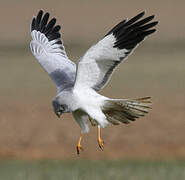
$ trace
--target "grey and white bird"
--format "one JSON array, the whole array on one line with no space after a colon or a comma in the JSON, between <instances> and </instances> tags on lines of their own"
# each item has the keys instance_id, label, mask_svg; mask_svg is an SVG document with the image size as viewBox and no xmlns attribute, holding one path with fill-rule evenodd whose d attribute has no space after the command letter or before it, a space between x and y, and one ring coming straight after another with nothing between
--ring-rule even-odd
<instances>
[{"instance_id":1,"label":"grey and white bird","mask_svg":"<svg viewBox=\"0 0 185 180\"><path fill-rule=\"evenodd\" d=\"M136 47L141 42L148 36L157 30L153 28L159 23L156 21L151 21L154 19L154 15L144 18L145 12L141 12L130 20L126 19L122 21L110 30L106 35L90 48L87 51L79 60L77 64L76 64L69 59L66 53L61 36L60 31L61 27L56 24L56 18L49 19L49 13L44 13L41 9L35 18L34 16L31 25L31 35L32 39L30 43L31 51L37 60L49 75L57 87L57 96L52 101L54 111L59 118L62 113L71 113L81 129L80 138L77 145L77 151L78 155L82 148L81 144L82 134L89 132L89 122L93 125L98 127L98 143L100 148L103 149L103 141L100 136L100 128L106 127L109 124L117 125L121 123L127 124L146 114L151 107L150 97L147 97L135 99L112 99L99 94L98 92L106 85L116 67L127 58Z\"/></svg>"}]
</instances>

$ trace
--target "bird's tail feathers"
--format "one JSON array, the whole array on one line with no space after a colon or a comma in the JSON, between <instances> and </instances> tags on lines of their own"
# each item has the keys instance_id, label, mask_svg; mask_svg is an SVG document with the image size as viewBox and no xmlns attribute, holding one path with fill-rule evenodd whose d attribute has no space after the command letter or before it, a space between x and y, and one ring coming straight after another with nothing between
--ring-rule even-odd
<instances>
[{"instance_id":1,"label":"bird's tail feathers","mask_svg":"<svg viewBox=\"0 0 185 180\"><path fill-rule=\"evenodd\" d=\"M144 98L132 99L111 99L105 100L102 110L106 117L109 122L115 125L117 125L121 123L119 122L127 124L131 122L129 121L134 121L138 118L146 115L151 108L151 97L142 97Z\"/></svg>"}]
</instances>

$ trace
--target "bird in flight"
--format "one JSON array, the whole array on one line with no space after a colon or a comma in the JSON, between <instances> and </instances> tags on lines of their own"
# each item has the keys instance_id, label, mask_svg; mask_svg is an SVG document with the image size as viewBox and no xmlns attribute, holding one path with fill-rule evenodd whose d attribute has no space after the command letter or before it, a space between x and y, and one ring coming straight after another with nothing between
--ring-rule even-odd
<instances>
[{"instance_id":1,"label":"bird in flight","mask_svg":"<svg viewBox=\"0 0 185 180\"><path fill-rule=\"evenodd\" d=\"M81 145L82 135L89 131L89 124L98 127L98 135L97 139L100 148L103 150L104 144L100 134L101 128L105 127L109 124L117 125L121 123L127 124L146 114L151 107L150 97L146 97L135 99L112 99L99 94L99 92L107 83L116 67L130 55L140 42L141 42L148 36L157 30L153 28L159 23L157 21L153 21L154 15L143 18L146 12L142 12L129 20L127 19L122 21L114 27L102 38L95 44L91 46L83 56L79 60L77 64L76 64L69 59L66 53L60 32L61 26L56 24L56 18L49 19L50 14L40 10L35 18L34 16L31 25L31 35L32 39L30 43L31 51L37 60L49 75L55 84L57 89L57 96L52 101L53 109L55 113L59 118L64 113L71 113L81 129L80 137L76 147L78 155L83 149Z\"/></svg>"}]
</instances>

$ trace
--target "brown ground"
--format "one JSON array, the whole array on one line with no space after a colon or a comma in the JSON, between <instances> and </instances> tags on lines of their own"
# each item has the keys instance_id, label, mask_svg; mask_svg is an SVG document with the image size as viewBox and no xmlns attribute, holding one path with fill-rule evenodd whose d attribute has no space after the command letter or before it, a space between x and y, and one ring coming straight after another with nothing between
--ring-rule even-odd
<instances>
[{"instance_id":1,"label":"brown ground","mask_svg":"<svg viewBox=\"0 0 185 180\"><path fill-rule=\"evenodd\" d=\"M180 47L177 52L173 47L160 46L159 48L149 45L139 48L129 59L129 60L119 67L112 78L109 84L102 93L107 96L112 98L129 97L139 97L151 95L153 100L153 109L145 118L138 120L130 125L112 126L104 129L102 135L106 143L104 152L99 152L97 145L96 134L96 128L92 128L92 131L87 135L85 135L83 143L85 151L83 152L82 157L95 158L117 158L121 157L144 158L185 158L185 144L184 140L185 134L184 128L185 126L184 119L185 113L184 109L185 105L184 96L185 83L184 78L184 69L185 63L183 59L183 52ZM4 57L6 61L1 62L1 73L0 80L3 84L1 93L0 116L0 156L5 157L28 158L53 158L76 157L75 150L75 146L80 132L79 128L70 114L66 114L59 121L52 110L51 100L55 95L55 88L47 75L33 59L32 55L20 49L8 57ZM81 53L82 50L77 48L74 52ZM174 53L166 54L167 50ZM73 55L78 57L78 53ZM75 50L75 47L70 48Z\"/></svg>"},{"instance_id":2,"label":"brown ground","mask_svg":"<svg viewBox=\"0 0 185 180\"><path fill-rule=\"evenodd\" d=\"M50 11L58 17L59 22L63 24L64 37L70 57L74 59L79 58L92 42L94 42L100 37L114 24L126 16L130 17L141 10L147 9L148 13L155 13L160 21L158 28L158 32L139 47L126 63L121 65L112 78L109 84L102 93L107 96L112 98L129 97L139 97L151 95L153 100L153 109L145 118L141 119L136 122L129 125L111 126L103 130L102 136L106 143L104 153L98 149L96 137L96 128L92 128L89 134L85 135L83 140L84 152L80 155L85 158L185 158L185 99L184 91L185 89L184 33L185 25L182 21L185 5L184 1L169 2L165 1L144 1L133 2L128 1L113 3L105 1L95 1L95 3L85 1L81 4L77 1L66 1L65 3L56 1L43 1L39 0L19 3L15 3L11 1L4 2L2 1L0 21L3 25L0 29L1 48L0 57L0 80L1 84L0 88L0 157L17 158L76 158L75 147L79 134L80 130L70 114L66 114L59 121L52 111L51 100L56 94L54 86L46 74L39 66L32 56L28 49L29 39L29 25L32 14L37 12L41 7Z\"/></svg>"},{"instance_id":3,"label":"brown ground","mask_svg":"<svg viewBox=\"0 0 185 180\"><path fill-rule=\"evenodd\" d=\"M81 157L92 158L153 158L157 159L164 158L185 158L184 127L184 121L182 121L185 113L181 109L185 106L185 102L180 102L178 106L168 106L167 103L159 106L158 104L154 105L153 110L147 117L137 121L137 122L130 125L109 127L103 130L102 136L105 141L105 147L104 152L100 152L97 145L96 134L96 127L89 134L84 136L83 145L85 150L81 153ZM79 134L79 129L78 127L70 115L64 115L60 121L53 114L50 106L41 104L40 105L33 103L21 103L21 105L13 103L8 109L1 107L1 111L4 113L0 123L1 129L0 143L1 141L0 154L1 157L31 158L72 158L76 157L75 147ZM156 111L157 108L160 111ZM171 117L172 113L174 117Z\"/></svg>"}]
</instances>

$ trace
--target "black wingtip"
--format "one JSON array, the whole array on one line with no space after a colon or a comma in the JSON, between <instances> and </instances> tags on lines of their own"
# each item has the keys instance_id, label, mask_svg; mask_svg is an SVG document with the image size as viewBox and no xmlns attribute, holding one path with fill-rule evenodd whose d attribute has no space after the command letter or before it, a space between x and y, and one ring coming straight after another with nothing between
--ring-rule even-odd
<instances>
[{"instance_id":1,"label":"black wingtip","mask_svg":"<svg viewBox=\"0 0 185 180\"><path fill-rule=\"evenodd\" d=\"M108 36L110 34L119 30L127 21L127 19L122 20L119 24L118 24L111 29L104 37Z\"/></svg>"},{"instance_id":2,"label":"black wingtip","mask_svg":"<svg viewBox=\"0 0 185 180\"><path fill-rule=\"evenodd\" d=\"M43 14L43 10L40 10L38 13L37 17L41 18Z\"/></svg>"},{"instance_id":3,"label":"black wingtip","mask_svg":"<svg viewBox=\"0 0 185 180\"><path fill-rule=\"evenodd\" d=\"M147 16L149 17L143 18L144 14L145 16L145 11L143 11L126 22L120 24L120 23L113 28L111 33L113 34L116 39L116 42L114 43L114 47L120 49L124 49L130 50L136 46L139 43L144 40L146 36L148 36L156 31L156 29L151 29L154 27L158 24L158 21L151 21L154 19L155 15ZM115 28L116 27L118 28Z\"/></svg>"},{"instance_id":4,"label":"black wingtip","mask_svg":"<svg viewBox=\"0 0 185 180\"><path fill-rule=\"evenodd\" d=\"M40 10L37 15L35 25L36 30L38 30L40 25L41 20L43 13L43 12L44 11Z\"/></svg>"},{"instance_id":5,"label":"black wingtip","mask_svg":"<svg viewBox=\"0 0 185 180\"><path fill-rule=\"evenodd\" d=\"M46 12L44 16L48 17L49 19L50 13L48 12Z\"/></svg>"},{"instance_id":6,"label":"black wingtip","mask_svg":"<svg viewBox=\"0 0 185 180\"><path fill-rule=\"evenodd\" d=\"M43 9L39 10L38 14L43 14L43 10L41 10Z\"/></svg>"},{"instance_id":7,"label":"black wingtip","mask_svg":"<svg viewBox=\"0 0 185 180\"><path fill-rule=\"evenodd\" d=\"M154 27L155 26L159 23L159 22L160 21L155 21L152 23Z\"/></svg>"},{"instance_id":8,"label":"black wingtip","mask_svg":"<svg viewBox=\"0 0 185 180\"><path fill-rule=\"evenodd\" d=\"M157 29L152 29L147 31L146 30L143 34L145 35L143 36L147 36L157 31L155 30Z\"/></svg>"},{"instance_id":9,"label":"black wingtip","mask_svg":"<svg viewBox=\"0 0 185 180\"><path fill-rule=\"evenodd\" d=\"M48 21L50 16L49 12L46 12L44 15L44 12L41 8L38 13L36 17L33 18L31 25L31 31L35 30L39 31L44 34L45 34L45 35L49 40L50 41L55 39L59 39L61 36L59 30L60 32L61 27L59 25L55 25L56 23L56 18L53 18L49 21ZM58 42L61 43L63 42ZM59 41L61 41L60 39Z\"/></svg>"},{"instance_id":10,"label":"black wingtip","mask_svg":"<svg viewBox=\"0 0 185 180\"><path fill-rule=\"evenodd\" d=\"M145 11L142 11L142 12L138 14L134 17L131 19L138 19L142 18L145 14Z\"/></svg>"},{"instance_id":11,"label":"black wingtip","mask_svg":"<svg viewBox=\"0 0 185 180\"><path fill-rule=\"evenodd\" d=\"M31 25L31 30L32 32L35 28L35 22L36 18L34 17L33 17Z\"/></svg>"},{"instance_id":12,"label":"black wingtip","mask_svg":"<svg viewBox=\"0 0 185 180\"><path fill-rule=\"evenodd\" d=\"M146 11L145 9L144 11L143 11L136 16L140 16L139 15L142 17L145 15Z\"/></svg>"},{"instance_id":13,"label":"black wingtip","mask_svg":"<svg viewBox=\"0 0 185 180\"><path fill-rule=\"evenodd\" d=\"M146 19L150 20L149 21L154 19L155 15L152 15L146 18Z\"/></svg>"},{"instance_id":14,"label":"black wingtip","mask_svg":"<svg viewBox=\"0 0 185 180\"><path fill-rule=\"evenodd\" d=\"M138 20L142 18L145 14L145 11L144 11L140 13L139 14L132 18L128 21L127 21L125 25L127 25L127 26L134 23Z\"/></svg>"}]
</instances>

